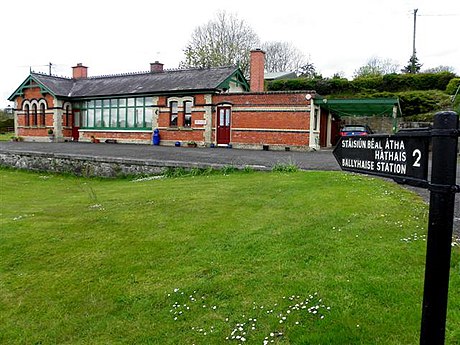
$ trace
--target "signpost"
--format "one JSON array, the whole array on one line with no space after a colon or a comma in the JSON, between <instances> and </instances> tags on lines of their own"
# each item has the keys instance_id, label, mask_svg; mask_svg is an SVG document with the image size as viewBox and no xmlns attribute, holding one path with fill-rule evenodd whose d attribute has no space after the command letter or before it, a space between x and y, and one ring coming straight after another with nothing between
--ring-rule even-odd
<instances>
[{"instance_id":1,"label":"signpost","mask_svg":"<svg viewBox=\"0 0 460 345\"><path fill-rule=\"evenodd\" d=\"M428 154L429 136L410 136L407 132L405 135L367 136L341 137L333 153L342 169L348 171L375 175L393 178L402 178L407 181L427 182L428 170ZM423 132L413 132L419 135Z\"/></svg>"},{"instance_id":2,"label":"signpost","mask_svg":"<svg viewBox=\"0 0 460 345\"><path fill-rule=\"evenodd\" d=\"M456 183L457 149L459 132L458 128L459 122L458 115L454 112L442 112L435 115L433 129L426 129L418 131L402 131L395 135L386 135L359 137L342 137L333 152L336 159L343 170L392 178L399 183L404 183L430 189L430 203L427 248L420 342L421 345L437 345L444 344L447 307L450 264L455 195L460 190ZM432 144L432 160L431 181L428 181L428 160L430 139Z\"/></svg>"}]
</instances>

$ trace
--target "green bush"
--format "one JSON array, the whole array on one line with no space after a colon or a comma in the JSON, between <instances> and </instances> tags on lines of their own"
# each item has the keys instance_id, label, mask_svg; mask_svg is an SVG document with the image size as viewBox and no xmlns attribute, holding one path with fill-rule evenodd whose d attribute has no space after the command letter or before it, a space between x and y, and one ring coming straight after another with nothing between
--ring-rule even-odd
<instances>
[{"instance_id":1,"label":"green bush","mask_svg":"<svg viewBox=\"0 0 460 345\"><path fill-rule=\"evenodd\" d=\"M447 85L446 89L446 93L447 93L450 95L454 95L458 88L460 84L460 78L452 78Z\"/></svg>"},{"instance_id":2,"label":"green bush","mask_svg":"<svg viewBox=\"0 0 460 345\"><path fill-rule=\"evenodd\" d=\"M327 95L354 92L385 92L383 91L393 92L423 90L445 90L449 83L456 75L449 72L443 72L439 73L400 74L391 74L380 76L371 76L359 77L351 81L343 78L302 78L274 81L267 84L268 91L314 90L321 95Z\"/></svg>"},{"instance_id":3,"label":"green bush","mask_svg":"<svg viewBox=\"0 0 460 345\"><path fill-rule=\"evenodd\" d=\"M312 90L316 91L319 95L325 95L349 92L351 87L350 83L347 79L343 78L297 78L295 79L283 80L279 80L271 82L267 84L267 89L270 91L291 91L308 90Z\"/></svg>"},{"instance_id":4,"label":"green bush","mask_svg":"<svg viewBox=\"0 0 460 345\"><path fill-rule=\"evenodd\" d=\"M5 119L0 121L0 131L4 131L8 128L10 127L14 127L14 120L12 119Z\"/></svg>"},{"instance_id":5,"label":"green bush","mask_svg":"<svg viewBox=\"0 0 460 345\"><path fill-rule=\"evenodd\" d=\"M389 92L376 93L365 95L366 98L390 98L388 97L399 98L400 105L403 117L407 117L422 114L433 113L451 108L451 101L449 96L444 92L436 90L430 90L428 91L419 91Z\"/></svg>"},{"instance_id":6,"label":"green bush","mask_svg":"<svg viewBox=\"0 0 460 345\"><path fill-rule=\"evenodd\" d=\"M365 90L372 91L370 90L379 91L384 91L382 87L383 83L383 77L381 76L366 76L362 77L358 77L351 81L351 83L356 90L363 91L367 91Z\"/></svg>"}]
</instances>

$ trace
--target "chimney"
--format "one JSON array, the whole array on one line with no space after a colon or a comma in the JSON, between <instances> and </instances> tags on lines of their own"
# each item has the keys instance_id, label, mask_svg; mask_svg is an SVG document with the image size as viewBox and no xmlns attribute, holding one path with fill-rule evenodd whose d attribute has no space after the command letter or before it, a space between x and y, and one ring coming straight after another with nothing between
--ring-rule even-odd
<instances>
[{"instance_id":1,"label":"chimney","mask_svg":"<svg viewBox=\"0 0 460 345\"><path fill-rule=\"evenodd\" d=\"M82 79L87 78L87 71L88 67L83 66L82 63L77 63L77 66L72 67L73 71L73 79Z\"/></svg>"},{"instance_id":2,"label":"chimney","mask_svg":"<svg viewBox=\"0 0 460 345\"><path fill-rule=\"evenodd\" d=\"M250 52L250 92L264 92L264 74L265 56L265 52L260 49L255 49Z\"/></svg>"},{"instance_id":3,"label":"chimney","mask_svg":"<svg viewBox=\"0 0 460 345\"><path fill-rule=\"evenodd\" d=\"M155 63L150 63L150 69L151 73L156 73L163 72L163 68L164 64L163 64L158 61L153 62Z\"/></svg>"}]
</instances>

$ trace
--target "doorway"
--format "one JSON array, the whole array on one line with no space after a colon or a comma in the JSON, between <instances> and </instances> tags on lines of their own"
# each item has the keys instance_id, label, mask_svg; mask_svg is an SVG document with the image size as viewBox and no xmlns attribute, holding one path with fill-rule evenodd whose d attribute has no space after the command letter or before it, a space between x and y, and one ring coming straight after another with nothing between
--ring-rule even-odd
<instances>
[{"instance_id":1,"label":"doorway","mask_svg":"<svg viewBox=\"0 0 460 345\"><path fill-rule=\"evenodd\" d=\"M79 132L81 120L80 115L80 111L76 110L74 110L73 117L72 136L72 140L74 141L78 141L79 139Z\"/></svg>"},{"instance_id":2,"label":"doorway","mask_svg":"<svg viewBox=\"0 0 460 345\"><path fill-rule=\"evenodd\" d=\"M230 142L230 137L231 115L231 108L228 106L221 106L217 108L217 145L228 145Z\"/></svg>"}]
</instances>

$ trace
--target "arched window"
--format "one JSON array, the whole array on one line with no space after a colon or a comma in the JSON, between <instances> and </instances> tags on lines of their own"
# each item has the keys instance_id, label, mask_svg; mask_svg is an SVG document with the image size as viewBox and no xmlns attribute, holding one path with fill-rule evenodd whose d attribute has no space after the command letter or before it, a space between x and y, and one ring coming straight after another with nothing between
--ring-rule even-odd
<instances>
[{"instance_id":1,"label":"arched window","mask_svg":"<svg viewBox=\"0 0 460 345\"><path fill-rule=\"evenodd\" d=\"M38 115L37 104L33 103L35 104L32 104L32 126L37 126L38 122Z\"/></svg>"},{"instance_id":2,"label":"arched window","mask_svg":"<svg viewBox=\"0 0 460 345\"><path fill-rule=\"evenodd\" d=\"M29 106L27 103L25 106L25 121L24 125L26 126L30 126L30 111Z\"/></svg>"},{"instance_id":3,"label":"arched window","mask_svg":"<svg viewBox=\"0 0 460 345\"><path fill-rule=\"evenodd\" d=\"M46 113L45 115L46 108L44 103L41 103L40 106L40 110L41 124L42 126L46 126Z\"/></svg>"}]
</instances>

